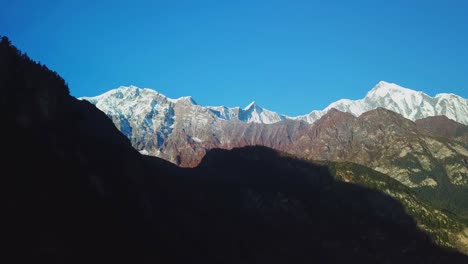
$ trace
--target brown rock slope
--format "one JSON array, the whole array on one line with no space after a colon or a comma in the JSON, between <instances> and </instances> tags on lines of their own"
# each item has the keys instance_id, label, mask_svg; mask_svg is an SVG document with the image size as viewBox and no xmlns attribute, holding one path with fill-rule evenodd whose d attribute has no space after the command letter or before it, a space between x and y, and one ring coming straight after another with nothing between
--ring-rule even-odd
<instances>
[{"instance_id":1,"label":"brown rock slope","mask_svg":"<svg viewBox=\"0 0 468 264\"><path fill-rule=\"evenodd\" d=\"M433 135L448 138L454 139L465 143L465 145L468 141L468 126L464 125L452 120L445 116L435 116L433 117L429 117L415 121L417 126L422 130L426 130Z\"/></svg>"},{"instance_id":2,"label":"brown rock slope","mask_svg":"<svg viewBox=\"0 0 468 264\"><path fill-rule=\"evenodd\" d=\"M231 149L235 147L239 147L253 145L261 145L283 150L293 147L293 141L299 134L307 129L309 125L301 121L293 121L289 120L269 125L254 123L246 123L238 121L228 121L217 119L213 119L209 122L216 122L216 125L198 125L194 122L177 122L172 133L165 142L163 147L159 156L174 163L183 167L196 167L204 156L207 150L215 148Z\"/></svg>"}]
</instances>

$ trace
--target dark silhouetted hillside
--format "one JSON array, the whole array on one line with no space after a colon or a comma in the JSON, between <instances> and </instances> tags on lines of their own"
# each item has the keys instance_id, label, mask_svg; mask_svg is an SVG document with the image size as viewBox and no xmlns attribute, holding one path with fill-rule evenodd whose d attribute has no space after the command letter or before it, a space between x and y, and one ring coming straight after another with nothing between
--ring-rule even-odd
<instances>
[{"instance_id":1,"label":"dark silhouetted hillside","mask_svg":"<svg viewBox=\"0 0 468 264\"><path fill-rule=\"evenodd\" d=\"M168 243L190 249L189 254L180 256L180 261L187 261L195 256L202 258L208 256L216 262L225 263L308 263L315 261L319 263L343 263L347 261L369 263L412 263L416 262L441 263L446 259L465 260L461 256L437 248L428 236L417 228L413 216L427 225L432 225L421 212L434 209L420 201L410 189L385 175L374 172L362 166L341 168L337 163L319 165L289 157L264 147L247 147L241 149L209 151L198 168L192 169L181 169L167 162L165 168L167 174L177 175L163 182L171 208L166 208L164 217L158 220L165 221L169 238L174 235L180 239ZM405 199L411 207L404 208L400 202L374 188L383 182L385 187ZM342 173L351 170L359 172L359 168L367 174L361 181L343 182ZM150 162L154 161L160 169L160 159L147 157ZM411 209L412 217L407 214L406 209ZM440 224L444 220L431 219Z\"/></svg>"},{"instance_id":2,"label":"dark silhouetted hillside","mask_svg":"<svg viewBox=\"0 0 468 264\"><path fill-rule=\"evenodd\" d=\"M1 193L4 204L2 214L2 238L5 242L7 254L2 256L11 260L2 263L26 263L30 262L65 263L110 262L120 260L138 260L144 254L150 232L151 209L143 183L143 162L140 155L131 146L128 141L105 115L88 102L79 101L69 95L68 88L63 79L43 65L34 62L17 50L6 38L2 38L0 45L0 87L1 93L0 108L2 112L2 176Z\"/></svg>"}]
</instances>

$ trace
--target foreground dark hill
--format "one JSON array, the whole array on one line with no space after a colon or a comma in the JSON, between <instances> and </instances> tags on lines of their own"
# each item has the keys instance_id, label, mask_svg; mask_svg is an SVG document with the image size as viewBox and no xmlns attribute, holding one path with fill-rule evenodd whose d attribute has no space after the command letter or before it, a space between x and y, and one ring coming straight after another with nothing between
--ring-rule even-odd
<instances>
[{"instance_id":1,"label":"foreground dark hill","mask_svg":"<svg viewBox=\"0 0 468 264\"><path fill-rule=\"evenodd\" d=\"M1 263L27 263L33 261L43 263L79 263L138 259L143 253L151 235L151 209L143 183L143 162L140 155L131 146L126 138L118 132L106 116L89 103L79 101L70 96L64 80L44 66L32 61L12 46L4 37L0 44L0 108L2 115L2 173L0 189L2 205L2 238L7 246L1 257L10 259Z\"/></svg>"},{"instance_id":2,"label":"foreground dark hill","mask_svg":"<svg viewBox=\"0 0 468 264\"><path fill-rule=\"evenodd\" d=\"M343 262L347 259L358 259L372 263L410 263L406 261L429 261L436 264L448 255L440 258L439 253L429 253L435 248L428 234L445 246L462 248L467 238L462 236L464 224L456 218L438 210L419 198L411 189L385 175L356 164L327 162L320 164L300 160L264 147L246 147L229 151L217 149L209 152L196 169L184 169L156 158L145 157L155 166L175 176L164 180L160 186L169 186L167 196L172 198L171 204L175 205L165 220L184 219L196 220L197 229L202 226L205 231L202 239L196 235L189 241L177 241L181 243L196 244L195 252L210 252L223 263L234 257L241 258L239 263L255 263L251 257L267 262L284 263L289 258L293 263L320 260L328 263ZM230 248L217 244L229 236ZM188 225L186 232L192 232L193 224L180 220L183 226ZM169 232L174 234L185 231L178 229ZM271 255L271 250L279 253ZM428 232L422 234L421 228Z\"/></svg>"},{"instance_id":3,"label":"foreground dark hill","mask_svg":"<svg viewBox=\"0 0 468 264\"><path fill-rule=\"evenodd\" d=\"M427 234L422 233L400 203L384 193L354 184L339 181L329 172L334 170L330 165L316 165L281 155L269 149L255 147L230 151L212 150L197 169L182 169L162 160L141 156L105 115L89 103L79 101L69 96L66 84L57 74L30 60L3 38L0 44L0 108L3 114L2 173L1 195L3 224L0 230L4 244L1 263L187 263L344 263L354 262L389 263L466 263L468 258L462 254L436 246Z\"/></svg>"}]
</instances>

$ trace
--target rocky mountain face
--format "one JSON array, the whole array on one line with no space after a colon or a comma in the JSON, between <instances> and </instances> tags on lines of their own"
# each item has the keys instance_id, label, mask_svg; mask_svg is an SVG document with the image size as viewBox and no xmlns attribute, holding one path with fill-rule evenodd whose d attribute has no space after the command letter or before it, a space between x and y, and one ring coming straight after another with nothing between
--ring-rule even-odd
<instances>
[{"instance_id":1,"label":"rocky mountain face","mask_svg":"<svg viewBox=\"0 0 468 264\"><path fill-rule=\"evenodd\" d=\"M171 99L150 89L140 89L136 87L123 87L92 98L82 98L94 104L111 118L118 129L129 138L135 148L144 154L160 157L185 167L192 167L197 165L208 149L219 147L224 148L230 148L257 144L275 146L290 144L292 136L306 127L306 123L287 119L283 116L262 108L253 103L244 109L220 107L206 107L198 105L191 97L184 97L177 99ZM270 122L272 126L264 126Z\"/></svg>"},{"instance_id":2,"label":"rocky mountain face","mask_svg":"<svg viewBox=\"0 0 468 264\"><path fill-rule=\"evenodd\" d=\"M299 156L317 160L324 160L349 161L364 165L391 176L409 187L428 186L436 186L442 181L438 178L439 172L439 167L446 172L447 180L453 185L468 186L468 171L464 161L467 157L465 142L438 137L438 134L432 134L427 130L421 131L417 124L394 112L381 108L367 112L358 117L336 110L332 110L312 125L306 133L295 140L289 152Z\"/></svg>"},{"instance_id":3,"label":"rocky mountain face","mask_svg":"<svg viewBox=\"0 0 468 264\"><path fill-rule=\"evenodd\" d=\"M336 110L332 110L316 122L303 134L293 140L293 145L284 150L297 156L313 160L327 160L352 162L363 165L385 174L397 180L406 186L420 190L425 197L433 201L442 207L466 216L468 208L463 201L468 198L468 188L467 141L458 141L467 135L454 134L457 140L435 134L394 112L381 108L367 112L358 117ZM457 123L460 131L466 131L466 126ZM432 130L439 131L436 124Z\"/></svg>"},{"instance_id":4,"label":"rocky mountain face","mask_svg":"<svg viewBox=\"0 0 468 264\"><path fill-rule=\"evenodd\" d=\"M297 159L264 147L253 147L231 150L211 150L196 169L183 169L161 159L140 155L104 114L91 104L69 96L64 80L44 66L34 62L17 50L5 37L0 43L0 87L3 96L0 105L4 118L2 153L3 167L1 193L3 224L1 229L3 244L2 263L185 263L189 262L202 263L342 263L346 262L385 263L466 263L468 258L452 249L463 251L467 241L463 234L464 224L455 217L432 207L419 198L412 190L391 179L360 165L332 162L319 164ZM286 125L277 128L277 133L289 131Z\"/></svg>"}]
</instances>

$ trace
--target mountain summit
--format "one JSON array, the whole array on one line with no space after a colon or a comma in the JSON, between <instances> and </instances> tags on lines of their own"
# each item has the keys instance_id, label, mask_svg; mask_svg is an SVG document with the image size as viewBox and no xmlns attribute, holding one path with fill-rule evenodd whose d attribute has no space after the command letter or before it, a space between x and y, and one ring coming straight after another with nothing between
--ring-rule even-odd
<instances>
[{"instance_id":1,"label":"mountain summit","mask_svg":"<svg viewBox=\"0 0 468 264\"><path fill-rule=\"evenodd\" d=\"M246 111L249 110L249 109L259 107L257 106L255 101L253 101L243 109Z\"/></svg>"},{"instance_id":2,"label":"mountain summit","mask_svg":"<svg viewBox=\"0 0 468 264\"><path fill-rule=\"evenodd\" d=\"M403 115L404 117L414 121L420 119L432 116L444 115L453 120L466 125L468 124L468 100L462 97L452 94L437 94L434 98L422 92L411 90L390 82L380 81L374 88L370 90L364 98L359 100L354 100L342 99L331 104L322 111L313 111L305 116L296 117L296 119L307 121L309 123L313 123L331 109L334 108L358 116L365 112L381 107Z\"/></svg>"}]
</instances>

